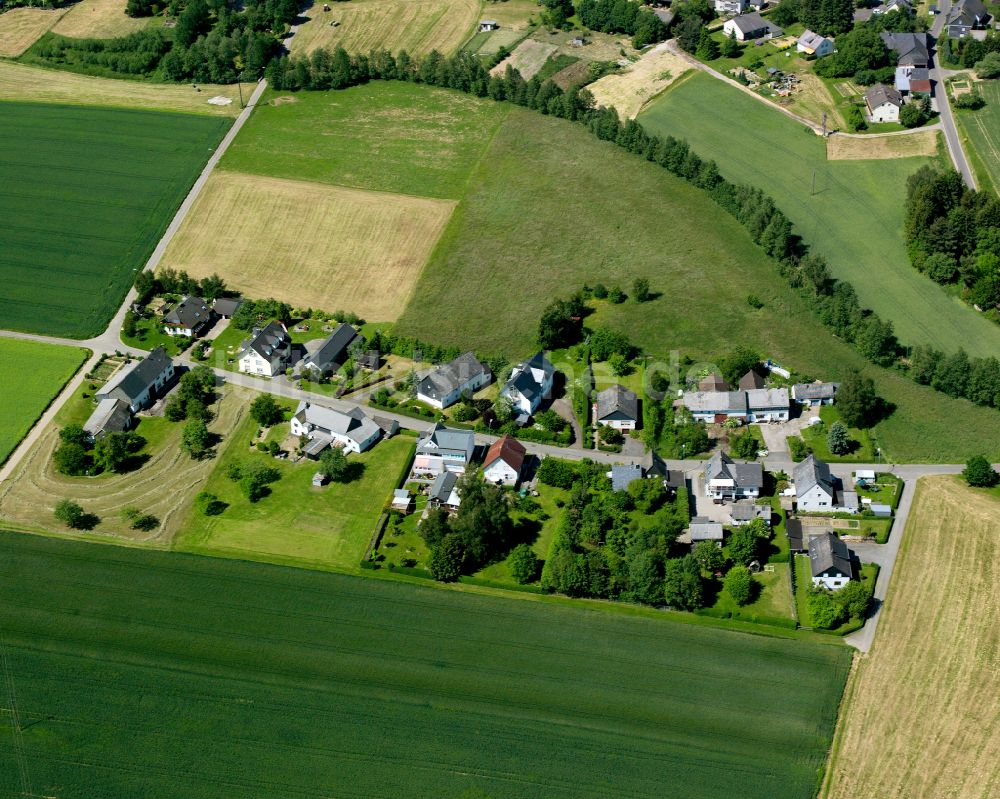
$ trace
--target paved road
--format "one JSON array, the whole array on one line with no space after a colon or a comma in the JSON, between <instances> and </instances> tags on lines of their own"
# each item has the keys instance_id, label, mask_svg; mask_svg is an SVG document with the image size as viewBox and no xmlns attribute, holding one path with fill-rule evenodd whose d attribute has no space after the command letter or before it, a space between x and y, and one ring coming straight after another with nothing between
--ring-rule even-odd
<instances>
[{"instance_id":1,"label":"paved road","mask_svg":"<svg viewBox=\"0 0 1000 799\"><path fill-rule=\"evenodd\" d=\"M936 51L929 72L934 89L933 98L940 117L941 125L953 164L969 187L975 189L976 185L975 177L964 152L944 82L947 72L940 67ZM930 33L935 42L940 36L948 13L952 5L951 0L943 0L939 5L940 13L935 17Z\"/></svg>"}]
</instances>

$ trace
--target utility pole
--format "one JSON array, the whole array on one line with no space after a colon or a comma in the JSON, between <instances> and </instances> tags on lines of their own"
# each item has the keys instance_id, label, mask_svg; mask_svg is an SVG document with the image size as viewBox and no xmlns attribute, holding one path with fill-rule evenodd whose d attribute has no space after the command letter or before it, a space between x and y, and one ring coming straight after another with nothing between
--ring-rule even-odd
<instances>
[{"instance_id":1,"label":"utility pole","mask_svg":"<svg viewBox=\"0 0 1000 799\"><path fill-rule=\"evenodd\" d=\"M241 109L245 108L242 94L242 90L241 81L242 73L238 73L237 78L238 91L239 91L240 107Z\"/></svg>"},{"instance_id":2,"label":"utility pole","mask_svg":"<svg viewBox=\"0 0 1000 799\"><path fill-rule=\"evenodd\" d=\"M823 111L822 120L822 135L825 139L827 135L826 127L827 117L827 113Z\"/></svg>"},{"instance_id":3,"label":"utility pole","mask_svg":"<svg viewBox=\"0 0 1000 799\"><path fill-rule=\"evenodd\" d=\"M816 195L815 194L816 171L815 168L812 172L811 195L812 196Z\"/></svg>"}]
</instances>

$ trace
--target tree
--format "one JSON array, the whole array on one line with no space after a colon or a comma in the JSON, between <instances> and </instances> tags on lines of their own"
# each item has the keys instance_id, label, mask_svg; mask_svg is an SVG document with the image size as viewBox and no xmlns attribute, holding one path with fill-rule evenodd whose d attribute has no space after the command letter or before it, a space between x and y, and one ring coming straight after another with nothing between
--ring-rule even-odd
<instances>
[{"instance_id":1,"label":"tree","mask_svg":"<svg viewBox=\"0 0 1000 799\"><path fill-rule=\"evenodd\" d=\"M636 350L626 335L620 332L606 328L598 328L591 333L590 340L591 356L596 361L607 361L612 355L618 354L630 359Z\"/></svg>"},{"instance_id":2,"label":"tree","mask_svg":"<svg viewBox=\"0 0 1000 799\"><path fill-rule=\"evenodd\" d=\"M981 79L993 79L1000 78L1000 52L993 51L984 56L983 59L976 63L974 67L977 75Z\"/></svg>"},{"instance_id":3,"label":"tree","mask_svg":"<svg viewBox=\"0 0 1000 799\"><path fill-rule=\"evenodd\" d=\"M718 571L725 565L726 559L725 554L722 549L713 541L702 541L695 545L692 551L692 555L702 570L711 573Z\"/></svg>"},{"instance_id":4,"label":"tree","mask_svg":"<svg viewBox=\"0 0 1000 799\"><path fill-rule=\"evenodd\" d=\"M682 17L679 23L674 26L673 31L682 49L689 53L693 53L698 49L701 38L701 34L704 22L697 16L691 15Z\"/></svg>"},{"instance_id":5,"label":"tree","mask_svg":"<svg viewBox=\"0 0 1000 799\"><path fill-rule=\"evenodd\" d=\"M720 48L720 52L723 57L730 58L738 58L742 52L742 48L736 39L732 36L725 38Z\"/></svg>"},{"instance_id":6,"label":"tree","mask_svg":"<svg viewBox=\"0 0 1000 799\"><path fill-rule=\"evenodd\" d=\"M225 502L220 501L216 495L209 492L202 491L197 494L195 498L195 505L204 516L214 516L219 515L224 511L227 506Z\"/></svg>"},{"instance_id":7,"label":"tree","mask_svg":"<svg viewBox=\"0 0 1000 799\"><path fill-rule=\"evenodd\" d=\"M711 61L717 59L720 54L720 49L718 44L711 35L707 28L702 28L699 35L699 39L695 54L697 58L703 61Z\"/></svg>"},{"instance_id":8,"label":"tree","mask_svg":"<svg viewBox=\"0 0 1000 799\"><path fill-rule=\"evenodd\" d=\"M860 581L852 580L835 593L833 598L843 610L845 615L852 618L865 619L872 597L870 589Z\"/></svg>"},{"instance_id":9,"label":"tree","mask_svg":"<svg viewBox=\"0 0 1000 799\"><path fill-rule=\"evenodd\" d=\"M988 460L983 455L977 455L971 457L967 462L966 466L962 473L963 477L969 486L976 487L991 487L997 484L1000 479L1000 475L992 467Z\"/></svg>"},{"instance_id":10,"label":"tree","mask_svg":"<svg viewBox=\"0 0 1000 799\"><path fill-rule=\"evenodd\" d=\"M429 562L429 569L434 579L443 582L452 582L457 580L463 572L466 556L466 552L462 537L453 533L448 533L439 545L432 550Z\"/></svg>"},{"instance_id":11,"label":"tree","mask_svg":"<svg viewBox=\"0 0 1000 799\"><path fill-rule=\"evenodd\" d=\"M828 432L827 439L828 448L835 455L844 455L848 453L850 449L850 443L848 429L843 423L838 420L832 423Z\"/></svg>"},{"instance_id":12,"label":"tree","mask_svg":"<svg viewBox=\"0 0 1000 799\"><path fill-rule=\"evenodd\" d=\"M624 376L630 374L632 370L631 362L624 356L619 353L613 353L608 360L608 364L612 372L616 376Z\"/></svg>"},{"instance_id":13,"label":"tree","mask_svg":"<svg viewBox=\"0 0 1000 799\"><path fill-rule=\"evenodd\" d=\"M672 607L688 610L694 610L703 606L703 588L698 564L692 556L688 555L683 558L670 559L666 562L663 586L663 600Z\"/></svg>"},{"instance_id":14,"label":"tree","mask_svg":"<svg viewBox=\"0 0 1000 799\"><path fill-rule=\"evenodd\" d=\"M844 618L844 608L836 602L831 594L826 590L817 588L811 591L807 598L807 607L813 626L820 629L830 629Z\"/></svg>"},{"instance_id":15,"label":"tree","mask_svg":"<svg viewBox=\"0 0 1000 799\"><path fill-rule=\"evenodd\" d=\"M752 369L756 368L760 363L760 354L750 348L745 346L738 346L718 360L718 366L723 377L730 385L737 385L742 376Z\"/></svg>"},{"instance_id":16,"label":"tree","mask_svg":"<svg viewBox=\"0 0 1000 799\"><path fill-rule=\"evenodd\" d=\"M204 420L195 418L187 422L182 432L181 443L181 448L190 455L192 459L200 459L209 451L211 436Z\"/></svg>"},{"instance_id":17,"label":"tree","mask_svg":"<svg viewBox=\"0 0 1000 799\"><path fill-rule=\"evenodd\" d=\"M528 584L537 578L540 562L537 556L529 544L523 543L516 546L507 557L508 571L518 584Z\"/></svg>"},{"instance_id":18,"label":"tree","mask_svg":"<svg viewBox=\"0 0 1000 799\"><path fill-rule=\"evenodd\" d=\"M97 439L93 452L94 463L100 470L118 473L126 471L130 463L132 454L141 446L142 441L136 434L129 432L122 433L108 433Z\"/></svg>"},{"instance_id":19,"label":"tree","mask_svg":"<svg viewBox=\"0 0 1000 799\"><path fill-rule=\"evenodd\" d=\"M545 10L541 14L544 24L552 27L559 28L563 27L568 19L574 14L575 10L572 0L540 0Z\"/></svg>"},{"instance_id":20,"label":"tree","mask_svg":"<svg viewBox=\"0 0 1000 799\"><path fill-rule=\"evenodd\" d=\"M447 511L441 508L430 509L425 519L420 522L418 530L430 550L435 549L450 532L449 515Z\"/></svg>"},{"instance_id":21,"label":"tree","mask_svg":"<svg viewBox=\"0 0 1000 799\"><path fill-rule=\"evenodd\" d=\"M320 457L318 471L333 482L337 483L345 481L350 472L350 464L346 456L341 448L332 446L324 450Z\"/></svg>"},{"instance_id":22,"label":"tree","mask_svg":"<svg viewBox=\"0 0 1000 799\"><path fill-rule=\"evenodd\" d=\"M856 370L850 370L846 376L837 392L836 404L843 422L850 427L863 428L869 427L875 422L875 418L880 402L875 391L874 381Z\"/></svg>"},{"instance_id":23,"label":"tree","mask_svg":"<svg viewBox=\"0 0 1000 799\"><path fill-rule=\"evenodd\" d=\"M633 283L632 294L632 298L638 303L646 303L650 298L650 285L648 279L644 278L636 278Z\"/></svg>"},{"instance_id":24,"label":"tree","mask_svg":"<svg viewBox=\"0 0 1000 799\"><path fill-rule=\"evenodd\" d=\"M750 526L746 525L738 528L731 534L728 544L729 556L735 564L747 566L757 558L760 540L756 533Z\"/></svg>"},{"instance_id":25,"label":"tree","mask_svg":"<svg viewBox=\"0 0 1000 799\"><path fill-rule=\"evenodd\" d=\"M87 473L92 463L90 454L86 447L78 443L62 443L54 452L53 459L57 471L67 476L78 476Z\"/></svg>"},{"instance_id":26,"label":"tree","mask_svg":"<svg viewBox=\"0 0 1000 799\"><path fill-rule=\"evenodd\" d=\"M750 602L753 586L753 579L748 567L741 565L736 565L730 569L725 576L723 583L725 589L737 604L742 606Z\"/></svg>"},{"instance_id":27,"label":"tree","mask_svg":"<svg viewBox=\"0 0 1000 799\"><path fill-rule=\"evenodd\" d=\"M271 394L261 394L252 401L250 408L250 413L252 418L262 427L269 427L279 423L283 420L283 412L281 407L275 400Z\"/></svg>"},{"instance_id":28,"label":"tree","mask_svg":"<svg viewBox=\"0 0 1000 799\"><path fill-rule=\"evenodd\" d=\"M899 116L899 120L902 125L907 128L914 128L920 126L925 120L924 114L918 104L910 102L906 104L900 109Z\"/></svg>"},{"instance_id":29,"label":"tree","mask_svg":"<svg viewBox=\"0 0 1000 799\"><path fill-rule=\"evenodd\" d=\"M229 470L230 479L235 477L244 496L252 503L255 503L268 494L268 485L281 479L281 474L278 470L259 461L250 461L241 465L232 464L238 468Z\"/></svg>"},{"instance_id":30,"label":"tree","mask_svg":"<svg viewBox=\"0 0 1000 799\"><path fill-rule=\"evenodd\" d=\"M730 438L729 446L731 454L738 458L745 459L752 459L756 457L759 447L759 443L748 428L742 432Z\"/></svg>"},{"instance_id":31,"label":"tree","mask_svg":"<svg viewBox=\"0 0 1000 799\"><path fill-rule=\"evenodd\" d=\"M583 303L578 294L567 300L555 300L544 309L539 323L538 342L545 349L559 349L579 342L582 330Z\"/></svg>"},{"instance_id":32,"label":"tree","mask_svg":"<svg viewBox=\"0 0 1000 799\"><path fill-rule=\"evenodd\" d=\"M79 529L83 527L86 515L82 507L77 503L68 499L62 499L56 505L54 511L55 518L71 529Z\"/></svg>"}]
</instances>

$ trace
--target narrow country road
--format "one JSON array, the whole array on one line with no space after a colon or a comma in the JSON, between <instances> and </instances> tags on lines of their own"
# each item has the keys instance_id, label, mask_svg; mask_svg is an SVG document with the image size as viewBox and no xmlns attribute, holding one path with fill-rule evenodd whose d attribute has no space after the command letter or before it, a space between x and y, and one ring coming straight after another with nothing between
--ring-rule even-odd
<instances>
[{"instance_id":1,"label":"narrow country road","mask_svg":"<svg viewBox=\"0 0 1000 799\"><path fill-rule=\"evenodd\" d=\"M939 4L939 13L936 15L930 31L932 42L935 47L932 57L932 63L929 73L933 88L933 99L940 116L941 126L953 164L969 188L975 189L977 184L972 170L964 152L944 81L945 72L940 65L936 45L952 6L952 0L943 0Z\"/></svg>"}]
</instances>

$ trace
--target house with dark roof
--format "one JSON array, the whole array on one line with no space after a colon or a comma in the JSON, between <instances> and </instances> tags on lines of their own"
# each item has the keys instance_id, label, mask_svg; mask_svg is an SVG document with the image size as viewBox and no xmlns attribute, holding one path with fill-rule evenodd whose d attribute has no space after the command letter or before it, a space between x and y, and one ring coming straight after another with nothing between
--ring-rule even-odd
<instances>
[{"instance_id":1,"label":"house with dark roof","mask_svg":"<svg viewBox=\"0 0 1000 799\"><path fill-rule=\"evenodd\" d=\"M946 25L949 38L960 39L970 35L973 30L985 28L990 16L984 4L979 0L957 0L952 6L946 18Z\"/></svg>"},{"instance_id":2,"label":"house with dark roof","mask_svg":"<svg viewBox=\"0 0 1000 799\"><path fill-rule=\"evenodd\" d=\"M928 34L921 33L881 31L880 38L887 49L894 51L897 55L897 66L911 68L928 67L930 59L930 50Z\"/></svg>"},{"instance_id":3,"label":"house with dark roof","mask_svg":"<svg viewBox=\"0 0 1000 799\"><path fill-rule=\"evenodd\" d=\"M642 466L635 464L616 464L612 466L608 475L611 479L613 492L623 491L627 490L629 485L637 480L643 479L644 472Z\"/></svg>"},{"instance_id":4,"label":"house with dark roof","mask_svg":"<svg viewBox=\"0 0 1000 799\"><path fill-rule=\"evenodd\" d=\"M215 300L213 304L213 310L217 316L223 319L227 319L232 318L242 303L242 297L220 297Z\"/></svg>"},{"instance_id":5,"label":"house with dark roof","mask_svg":"<svg viewBox=\"0 0 1000 799\"><path fill-rule=\"evenodd\" d=\"M805 552L807 544L804 541L803 527L801 521L796 518L788 518L786 521L786 533L789 543L790 552L795 553Z\"/></svg>"},{"instance_id":6,"label":"house with dark roof","mask_svg":"<svg viewBox=\"0 0 1000 799\"><path fill-rule=\"evenodd\" d=\"M95 394L95 399L99 402L109 398L123 400L133 414L151 406L158 398L162 396L171 383L176 373L173 363L163 347L157 347L143 359L123 367L99 390Z\"/></svg>"},{"instance_id":7,"label":"house with dark roof","mask_svg":"<svg viewBox=\"0 0 1000 799\"><path fill-rule=\"evenodd\" d=\"M355 329L349 324L341 323L324 339L316 345L314 344L311 350L303 359L301 365L302 370L315 372L328 377L338 371L349 358L349 349L360 337ZM305 347L310 351L310 344Z\"/></svg>"},{"instance_id":8,"label":"house with dark roof","mask_svg":"<svg viewBox=\"0 0 1000 799\"><path fill-rule=\"evenodd\" d=\"M741 377L738 386L738 390L747 391L757 389L763 389L765 386L765 378L755 369L751 369Z\"/></svg>"},{"instance_id":9,"label":"house with dark roof","mask_svg":"<svg viewBox=\"0 0 1000 799\"><path fill-rule=\"evenodd\" d=\"M443 409L455 404L467 391L470 395L492 381L492 375L488 367L481 363L472 352L467 352L447 363L438 367L419 381L416 390L417 399L435 408Z\"/></svg>"},{"instance_id":10,"label":"house with dark roof","mask_svg":"<svg viewBox=\"0 0 1000 799\"><path fill-rule=\"evenodd\" d=\"M293 351L292 344L284 325L276 321L272 321L263 328L254 330L251 338L242 342L237 358L240 372L255 375L272 377L283 372L291 366Z\"/></svg>"},{"instance_id":11,"label":"house with dark roof","mask_svg":"<svg viewBox=\"0 0 1000 799\"><path fill-rule=\"evenodd\" d=\"M205 329L215 318L214 312L205 300L194 296L186 296L163 317L164 332L170 336L180 336L193 337L201 334Z\"/></svg>"},{"instance_id":12,"label":"house with dark roof","mask_svg":"<svg viewBox=\"0 0 1000 799\"><path fill-rule=\"evenodd\" d=\"M639 421L639 401L636 393L620 385L616 384L598 393L596 403L596 419L598 425L607 426L623 431L633 430L637 429Z\"/></svg>"},{"instance_id":13,"label":"house with dark roof","mask_svg":"<svg viewBox=\"0 0 1000 799\"><path fill-rule=\"evenodd\" d=\"M689 410L696 421L703 421L707 423L722 423L729 419L734 418L747 423L757 423L779 421L787 421L790 413L789 393L787 388L761 388L739 391L707 391L685 392L678 402Z\"/></svg>"},{"instance_id":14,"label":"house with dark roof","mask_svg":"<svg viewBox=\"0 0 1000 799\"><path fill-rule=\"evenodd\" d=\"M852 553L844 542L831 532L812 537L809 541L807 551L810 562L813 586L835 591L841 589L853 579L855 574L852 559Z\"/></svg>"},{"instance_id":15,"label":"house with dark roof","mask_svg":"<svg viewBox=\"0 0 1000 799\"><path fill-rule=\"evenodd\" d=\"M734 38L738 41L744 41L761 39L765 40L782 36L784 32L781 28L765 19L757 12L753 12L734 17L727 21L722 28L727 37Z\"/></svg>"},{"instance_id":16,"label":"house with dark roof","mask_svg":"<svg viewBox=\"0 0 1000 799\"><path fill-rule=\"evenodd\" d=\"M815 381L817 382L796 384L792 388L792 400L810 407L822 405L830 405L834 403L836 392L839 388L840 383Z\"/></svg>"},{"instance_id":17,"label":"house with dark roof","mask_svg":"<svg viewBox=\"0 0 1000 799\"><path fill-rule=\"evenodd\" d=\"M515 486L519 480L527 452L524 445L509 435L505 435L493 443L488 450L483 465L483 476L486 481L500 485Z\"/></svg>"},{"instance_id":18,"label":"house with dark roof","mask_svg":"<svg viewBox=\"0 0 1000 799\"><path fill-rule=\"evenodd\" d=\"M437 475L430 487L428 493L429 505L433 508L442 508L449 511L456 511L461 503L458 487L459 473L444 471Z\"/></svg>"},{"instance_id":19,"label":"house with dark roof","mask_svg":"<svg viewBox=\"0 0 1000 799\"><path fill-rule=\"evenodd\" d=\"M731 522L734 527L744 526L757 519L763 520L766 524L770 525L772 510L770 505L762 504L757 504L751 500L741 500L732 504L730 511Z\"/></svg>"},{"instance_id":20,"label":"house with dark roof","mask_svg":"<svg viewBox=\"0 0 1000 799\"><path fill-rule=\"evenodd\" d=\"M442 423L437 423L419 437L411 473L413 479L418 480L433 479L444 470L463 474L472 461L475 448L474 432L470 430L446 428Z\"/></svg>"},{"instance_id":21,"label":"house with dark roof","mask_svg":"<svg viewBox=\"0 0 1000 799\"><path fill-rule=\"evenodd\" d=\"M723 452L716 452L707 462L703 471L703 476L705 495L717 500L755 499L759 496L763 485L763 470L760 463L752 462L736 462Z\"/></svg>"},{"instance_id":22,"label":"house with dark roof","mask_svg":"<svg viewBox=\"0 0 1000 799\"><path fill-rule=\"evenodd\" d=\"M500 394L511 402L512 410L520 422L524 422L537 411L543 401L551 398L555 371L553 366L541 350L528 359L520 363L513 368L510 378L501 389Z\"/></svg>"},{"instance_id":23,"label":"house with dark roof","mask_svg":"<svg viewBox=\"0 0 1000 799\"><path fill-rule=\"evenodd\" d=\"M307 456L317 458L328 446L341 447L346 452L360 453L366 451L379 440L383 430L357 406L346 412L302 400L298 405L290 421L290 431L292 435L308 438L309 442L304 451Z\"/></svg>"},{"instance_id":24,"label":"house with dark roof","mask_svg":"<svg viewBox=\"0 0 1000 799\"><path fill-rule=\"evenodd\" d=\"M109 433L119 433L128 430L131 425L133 417L127 401L116 397L109 397L100 401L95 409L83 426L84 433L90 441L95 441L102 436Z\"/></svg>"},{"instance_id":25,"label":"house with dark roof","mask_svg":"<svg viewBox=\"0 0 1000 799\"><path fill-rule=\"evenodd\" d=\"M898 122L900 111L904 103L902 95L895 89L882 84L876 84L868 88L864 95L869 121L874 123L893 122Z\"/></svg>"},{"instance_id":26,"label":"house with dark roof","mask_svg":"<svg viewBox=\"0 0 1000 799\"><path fill-rule=\"evenodd\" d=\"M724 529L721 523L712 521L706 517L700 517L696 516L691 519L687 533L685 537L692 546L704 541L711 541L721 547L723 543L724 533Z\"/></svg>"}]
</instances>

